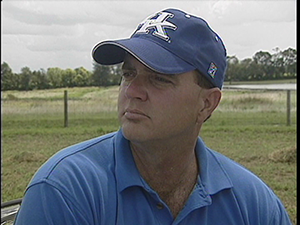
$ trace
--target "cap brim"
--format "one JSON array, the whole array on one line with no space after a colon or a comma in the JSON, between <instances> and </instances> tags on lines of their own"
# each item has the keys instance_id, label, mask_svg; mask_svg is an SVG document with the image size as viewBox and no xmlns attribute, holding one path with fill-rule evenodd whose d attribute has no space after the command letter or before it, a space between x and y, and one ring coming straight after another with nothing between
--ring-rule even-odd
<instances>
[{"instance_id":1,"label":"cap brim","mask_svg":"<svg viewBox=\"0 0 300 225\"><path fill-rule=\"evenodd\" d=\"M105 65L111 65L123 62L127 51L148 67L153 70L161 73L170 74L177 74L187 72L195 69L195 67L175 55L158 44L149 40L140 38L131 38L129 39L124 39L116 41L105 41L100 43L94 47L92 54L93 57L96 62Z\"/></svg>"}]
</instances>

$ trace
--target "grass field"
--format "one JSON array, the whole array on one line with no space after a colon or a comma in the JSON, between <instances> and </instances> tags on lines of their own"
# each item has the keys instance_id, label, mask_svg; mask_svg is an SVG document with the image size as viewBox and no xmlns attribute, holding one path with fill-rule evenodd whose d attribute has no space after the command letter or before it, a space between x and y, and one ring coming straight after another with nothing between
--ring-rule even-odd
<instances>
[{"instance_id":1,"label":"grass field","mask_svg":"<svg viewBox=\"0 0 300 225\"><path fill-rule=\"evenodd\" d=\"M116 107L118 91L118 87L101 88L95 87L89 88L76 88L68 89L69 105L69 120L68 127L64 127L63 98L64 89L22 92L12 91L2 92L2 198L3 202L22 197L26 186L37 169L52 155L64 147L119 129L116 112ZM296 93L292 92L291 126L286 126L286 92L224 90L223 98L219 107L213 115L204 125L200 135L209 147L222 153L240 163L261 177L275 192L279 196L286 207L294 224L296 224L297 218L296 200L297 196L296 177L296 154L297 150L296 143Z\"/></svg>"}]
</instances>

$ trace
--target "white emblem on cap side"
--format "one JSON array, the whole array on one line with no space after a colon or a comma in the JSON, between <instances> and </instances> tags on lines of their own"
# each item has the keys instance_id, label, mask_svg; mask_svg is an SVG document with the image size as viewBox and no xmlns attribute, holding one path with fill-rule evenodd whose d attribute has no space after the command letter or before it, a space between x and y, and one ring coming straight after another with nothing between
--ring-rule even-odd
<instances>
[{"instance_id":1,"label":"white emblem on cap side","mask_svg":"<svg viewBox=\"0 0 300 225\"><path fill-rule=\"evenodd\" d=\"M141 24L141 27L135 32L138 33L149 33L150 28L151 29L155 29L152 34L166 41L169 41L170 37L167 34L165 30L166 28L174 30L178 29L177 28L177 26L166 20L169 18L171 18L175 15L167 12L159 12L155 18L153 17L149 17L149 18L145 20L145 22Z\"/></svg>"}]
</instances>

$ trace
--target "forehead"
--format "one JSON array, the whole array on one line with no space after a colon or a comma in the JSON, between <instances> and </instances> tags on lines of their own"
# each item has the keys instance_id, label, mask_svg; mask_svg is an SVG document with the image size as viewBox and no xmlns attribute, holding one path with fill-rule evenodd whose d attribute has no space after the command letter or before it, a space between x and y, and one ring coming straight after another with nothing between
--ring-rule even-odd
<instances>
[{"instance_id":1,"label":"forehead","mask_svg":"<svg viewBox=\"0 0 300 225\"><path fill-rule=\"evenodd\" d=\"M155 72L155 71L150 68L150 67L146 65L130 54L126 54L122 67L122 69L127 69L144 68L142 69L150 71Z\"/></svg>"}]
</instances>

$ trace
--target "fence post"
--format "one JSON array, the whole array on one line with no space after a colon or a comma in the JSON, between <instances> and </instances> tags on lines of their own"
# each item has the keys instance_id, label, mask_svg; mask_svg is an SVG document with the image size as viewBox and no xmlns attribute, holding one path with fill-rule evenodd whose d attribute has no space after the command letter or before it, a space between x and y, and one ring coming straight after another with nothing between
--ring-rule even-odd
<instances>
[{"instance_id":1,"label":"fence post","mask_svg":"<svg viewBox=\"0 0 300 225\"><path fill-rule=\"evenodd\" d=\"M290 126L291 124L291 91L289 90L287 90L287 126Z\"/></svg>"},{"instance_id":2,"label":"fence post","mask_svg":"<svg viewBox=\"0 0 300 225\"><path fill-rule=\"evenodd\" d=\"M64 127L68 127L68 94L66 89L64 92Z\"/></svg>"}]
</instances>

